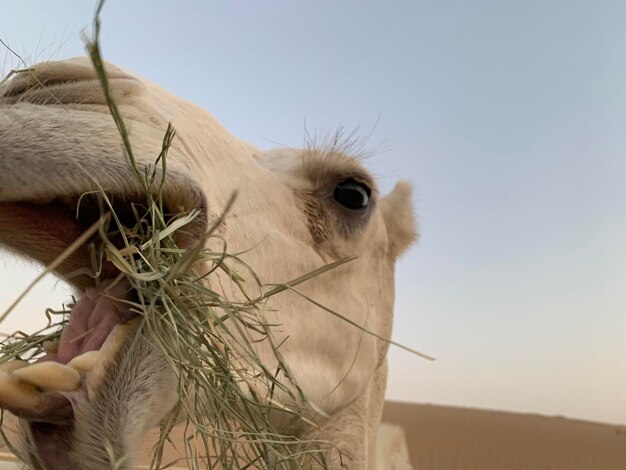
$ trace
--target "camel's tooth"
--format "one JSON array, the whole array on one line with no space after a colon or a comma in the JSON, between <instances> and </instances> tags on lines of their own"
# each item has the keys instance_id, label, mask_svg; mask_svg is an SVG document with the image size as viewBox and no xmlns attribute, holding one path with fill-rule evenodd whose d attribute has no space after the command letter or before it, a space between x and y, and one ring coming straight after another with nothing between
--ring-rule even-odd
<instances>
[{"instance_id":1,"label":"camel's tooth","mask_svg":"<svg viewBox=\"0 0 626 470\"><path fill-rule=\"evenodd\" d=\"M142 319L139 315L125 323L116 325L111 332L99 351L99 359L94 363L93 367L85 377L83 381L83 386L90 400L94 400L99 389L104 380L108 370L115 358L117 353L124 343L129 337L135 333Z\"/></svg>"},{"instance_id":2,"label":"camel's tooth","mask_svg":"<svg viewBox=\"0 0 626 470\"><path fill-rule=\"evenodd\" d=\"M48 353L54 354L58 352L59 345L59 341L44 341L42 344L44 350Z\"/></svg>"},{"instance_id":3,"label":"camel's tooth","mask_svg":"<svg viewBox=\"0 0 626 470\"><path fill-rule=\"evenodd\" d=\"M52 361L43 361L14 371L13 375L26 382L41 388L62 391L72 391L79 387L80 383L80 376L79 372L71 367Z\"/></svg>"},{"instance_id":4,"label":"camel's tooth","mask_svg":"<svg viewBox=\"0 0 626 470\"><path fill-rule=\"evenodd\" d=\"M0 370L0 405L4 407L26 409L33 409L40 405L41 398L41 393L32 385L21 381L12 374Z\"/></svg>"},{"instance_id":5,"label":"camel's tooth","mask_svg":"<svg viewBox=\"0 0 626 470\"><path fill-rule=\"evenodd\" d=\"M72 359L67 365L81 372L86 372L90 371L97 360L99 356L99 351L93 350L84 353Z\"/></svg>"},{"instance_id":6,"label":"camel's tooth","mask_svg":"<svg viewBox=\"0 0 626 470\"><path fill-rule=\"evenodd\" d=\"M16 370L27 366L28 362L19 359L15 359L15 360L5 362L5 363L0 364L0 371L8 373L10 373Z\"/></svg>"}]
</instances>

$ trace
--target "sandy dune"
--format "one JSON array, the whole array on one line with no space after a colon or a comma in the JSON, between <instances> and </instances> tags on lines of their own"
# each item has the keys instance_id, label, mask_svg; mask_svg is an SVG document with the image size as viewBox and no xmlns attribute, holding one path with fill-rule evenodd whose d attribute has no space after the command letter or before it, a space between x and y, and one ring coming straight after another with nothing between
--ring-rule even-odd
<instances>
[{"instance_id":1,"label":"sandy dune","mask_svg":"<svg viewBox=\"0 0 626 470\"><path fill-rule=\"evenodd\" d=\"M594 423L555 417L428 405L386 402L384 413L384 421L402 426L407 434L409 453L415 470L626 470L626 426ZM15 460L8 452L0 453L0 470L19 468L9 462Z\"/></svg>"},{"instance_id":2,"label":"sandy dune","mask_svg":"<svg viewBox=\"0 0 626 470\"><path fill-rule=\"evenodd\" d=\"M603 424L571 420L563 418L449 407L386 402L383 420L401 425L407 434L409 453L415 470L626 470L626 426Z\"/></svg>"}]
</instances>

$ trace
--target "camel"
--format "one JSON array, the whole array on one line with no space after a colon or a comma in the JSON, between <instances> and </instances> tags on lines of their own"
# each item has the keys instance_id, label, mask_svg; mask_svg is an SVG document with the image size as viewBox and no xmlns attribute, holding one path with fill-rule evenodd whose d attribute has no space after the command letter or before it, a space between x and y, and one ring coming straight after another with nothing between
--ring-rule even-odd
<instances>
[{"instance_id":1,"label":"camel","mask_svg":"<svg viewBox=\"0 0 626 470\"><path fill-rule=\"evenodd\" d=\"M300 290L382 338L391 337L395 261L417 238L409 183L399 182L387 196L380 195L373 177L342 145L261 150L230 134L211 114L153 84L113 65L106 64L112 93L126 121L138 164L150 165L159 153L168 121L177 131L168 156L168 177L163 191L165 204L171 213L201 212L189 228L190 237L199 238L210 222L217 220L235 190L236 201L218 229L233 251L245 251L242 257L265 283L281 283L344 257L356 258L303 284ZM134 450L176 403L176 381L162 356L150 344L135 337L137 322L117 313L109 296L94 288L94 278L86 274L90 254L84 245L55 269L77 289L79 299L57 351L38 364L6 363L0 373L0 406L17 417L18 455L28 469L112 469L111 442L115 456L127 458L115 468L133 468ZM102 187L120 210L141 193L122 150L121 141L90 61L84 57L39 64L5 82L0 89L0 244L18 254L48 265L84 231L89 221L74 217L77 200L83 194ZM328 455L329 469L410 468L403 449L394 462L381 449L401 447L401 430L393 429L376 449L386 381L388 343L328 314L300 296L286 292L267 300L284 341L280 350L310 404L309 418L318 425L284 430L302 438L320 438L333 443L336 449ZM220 289L235 291L229 278L219 278ZM100 279L115 277L115 268L104 266ZM78 345L65 340L71 333L86 336ZM77 323L88 320L97 324L88 332Z\"/></svg>"}]
</instances>

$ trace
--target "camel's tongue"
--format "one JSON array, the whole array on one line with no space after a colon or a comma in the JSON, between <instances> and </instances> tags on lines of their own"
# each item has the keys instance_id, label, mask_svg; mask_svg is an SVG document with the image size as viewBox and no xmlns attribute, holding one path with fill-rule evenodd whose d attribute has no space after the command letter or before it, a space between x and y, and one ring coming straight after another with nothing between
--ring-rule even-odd
<instances>
[{"instance_id":1,"label":"camel's tongue","mask_svg":"<svg viewBox=\"0 0 626 470\"><path fill-rule=\"evenodd\" d=\"M121 281L113 285L100 290L94 289L88 289L70 312L69 324L63 329L57 353L46 356L43 360L55 360L62 363L67 363L75 357L85 352L100 349L114 327L118 324L129 320L132 316L128 306L124 301L129 299L130 284L126 281Z\"/></svg>"}]
</instances>

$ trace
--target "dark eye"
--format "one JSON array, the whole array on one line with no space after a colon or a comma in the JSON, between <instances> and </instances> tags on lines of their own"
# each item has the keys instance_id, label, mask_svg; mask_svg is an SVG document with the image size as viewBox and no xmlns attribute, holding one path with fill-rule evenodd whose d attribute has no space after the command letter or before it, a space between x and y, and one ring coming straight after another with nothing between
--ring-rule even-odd
<instances>
[{"instance_id":1,"label":"dark eye","mask_svg":"<svg viewBox=\"0 0 626 470\"><path fill-rule=\"evenodd\" d=\"M337 202L346 208L353 210L358 210L366 208L369 204L370 201L371 191L367 186L354 180L350 179L336 185L332 196Z\"/></svg>"}]
</instances>

